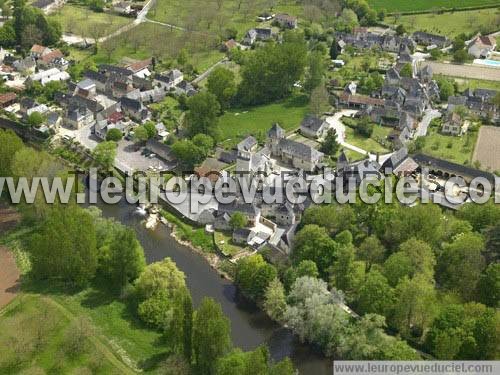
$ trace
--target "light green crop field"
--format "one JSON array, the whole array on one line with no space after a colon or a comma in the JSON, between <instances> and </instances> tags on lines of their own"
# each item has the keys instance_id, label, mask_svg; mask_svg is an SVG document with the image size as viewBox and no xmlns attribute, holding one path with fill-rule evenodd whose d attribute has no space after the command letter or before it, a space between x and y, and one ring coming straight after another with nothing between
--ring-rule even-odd
<instances>
[{"instance_id":1,"label":"light green crop field","mask_svg":"<svg viewBox=\"0 0 500 375\"><path fill-rule=\"evenodd\" d=\"M386 22L394 24L403 24L408 32L419 31L425 31L431 33L443 35L452 38L460 33L464 33L468 34L483 31L491 32L500 28L500 11L495 9L481 9L481 10L450 12L439 14L422 14L401 16L400 18L391 16L386 17Z\"/></svg>"},{"instance_id":2,"label":"light green crop field","mask_svg":"<svg viewBox=\"0 0 500 375\"><path fill-rule=\"evenodd\" d=\"M470 7L491 5L493 7L499 5L497 0L411 0L368 0L369 5L376 9L385 9L389 12L398 12L421 11L443 8L450 9L457 9Z\"/></svg>"}]
</instances>

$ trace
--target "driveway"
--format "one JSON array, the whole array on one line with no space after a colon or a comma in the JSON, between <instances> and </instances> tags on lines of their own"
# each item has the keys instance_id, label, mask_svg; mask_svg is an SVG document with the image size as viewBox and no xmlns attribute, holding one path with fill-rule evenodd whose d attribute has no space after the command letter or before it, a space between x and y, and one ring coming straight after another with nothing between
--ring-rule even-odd
<instances>
[{"instance_id":1,"label":"driveway","mask_svg":"<svg viewBox=\"0 0 500 375\"><path fill-rule=\"evenodd\" d=\"M428 127L432 120L436 118L441 118L441 112L435 109L428 109L424 114L424 115L421 121L418 125L418 127L415 134L415 137L424 136L427 134Z\"/></svg>"}]
</instances>

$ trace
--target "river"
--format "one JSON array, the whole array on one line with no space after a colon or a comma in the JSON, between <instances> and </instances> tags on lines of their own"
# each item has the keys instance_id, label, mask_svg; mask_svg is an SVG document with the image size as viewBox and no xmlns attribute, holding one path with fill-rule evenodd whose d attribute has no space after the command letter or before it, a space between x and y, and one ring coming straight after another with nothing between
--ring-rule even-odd
<instances>
[{"instance_id":1,"label":"river","mask_svg":"<svg viewBox=\"0 0 500 375\"><path fill-rule=\"evenodd\" d=\"M169 256L185 274L187 284L191 292L195 306L199 303L204 296L212 297L222 305L222 309L231 322L231 332L234 345L246 350L251 350L264 343L268 346L273 359L278 360L288 356L299 370L300 374L332 374L332 367L331 360L327 359L320 353L309 346L301 343L291 331L281 327L272 321L261 311L251 304L241 302L237 295L236 287L231 282L220 277L218 273L209 266L205 259L188 248L176 242L169 234L169 229L165 226L160 224L154 231L146 229L142 222L143 218L136 211L134 206L124 203L114 205L98 204L104 216L108 218L112 217L124 224L135 229L139 240L143 246L148 264L157 261Z\"/></svg>"}]
</instances>

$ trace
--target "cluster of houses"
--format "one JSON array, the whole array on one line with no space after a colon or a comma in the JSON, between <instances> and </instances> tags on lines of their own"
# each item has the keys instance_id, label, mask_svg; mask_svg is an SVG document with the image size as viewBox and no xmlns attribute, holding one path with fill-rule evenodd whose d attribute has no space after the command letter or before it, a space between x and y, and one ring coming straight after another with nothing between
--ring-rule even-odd
<instances>
[{"instance_id":1,"label":"cluster of houses","mask_svg":"<svg viewBox=\"0 0 500 375\"><path fill-rule=\"evenodd\" d=\"M284 13L276 14L272 14L266 13L259 16L258 19L260 21L272 21L273 24L283 29L295 29L298 25L298 21L297 17ZM248 30L243 39L243 44L247 46L252 46L258 41L264 41L272 39L276 37L276 35L273 31L271 27L259 27Z\"/></svg>"},{"instance_id":2,"label":"cluster of houses","mask_svg":"<svg viewBox=\"0 0 500 375\"><path fill-rule=\"evenodd\" d=\"M482 89L478 88L476 89L467 89L462 95L454 96L450 96L448 99L448 105L447 109L449 113L454 112L457 106L465 107L470 113L478 117L488 119L494 123L500 123L500 110L497 105L494 104L493 100L497 94L497 91L488 89Z\"/></svg>"},{"instance_id":3,"label":"cluster of houses","mask_svg":"<svg viewBox=\"0 0 500 375\"><path fill-rule=\"evenodd\" d=\"M383 34L383 35L370 32L364 27L358 27L354 29L352 33L340 32L336 33L336 40L342 51L346 46L350 46L356 49L362 50L367 49L379 49L383 51L395 53L400 53L404 52L409 54L415 49L416 45L415 41L411 38L407 36L402 36L387 34Z\"/></svg>"}]
</instances>

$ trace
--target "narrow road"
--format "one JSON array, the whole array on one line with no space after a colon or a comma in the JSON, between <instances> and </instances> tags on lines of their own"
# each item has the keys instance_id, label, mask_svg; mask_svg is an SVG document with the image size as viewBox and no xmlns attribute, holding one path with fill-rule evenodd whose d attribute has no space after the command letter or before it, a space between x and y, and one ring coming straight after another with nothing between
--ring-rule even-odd
<instances>
[{"instance_id":1,"label":"narrow road","mask_svg":"<svg viewBox=\"0 0 500 375\"><path fill-rule=\"evenodd\" d=\"M426 111L421 121L418 125L418 127L415 134L415 137L426 136L428 129L429 124L430 124L433 119L441 117L441 114L439 110L435 109L431 109Z\"/></svg>"},{"instance_id":2,"label":"narrow road","mask_svg":"<svg viewBox=\"0 0 500 375\"><path fill-rule=\"evenodd\" d=\"M369 154L367 151L346 142L345 139L345 126L340 119L345 116L353 116L358 112L355 110L342 110L327 118L326 117L325 121L330 124L330 128L335 129L337 136L337 142L343 147L359 153L365 155Z\"/></svg>"},{"instance_id":3,"label":"narrow road","mask_svg":"<svg viewBox=\"0 0 500 375\"><path fill-rule=\"evenodd\" d=\"M196 84L198 83L204 79L218 66L222 64L225 64L228 60L227 56L226 58L225 56L224 58L213 65L204 72L194 79L194 80L191 82Z\"/></svg>"}]
</instances>

